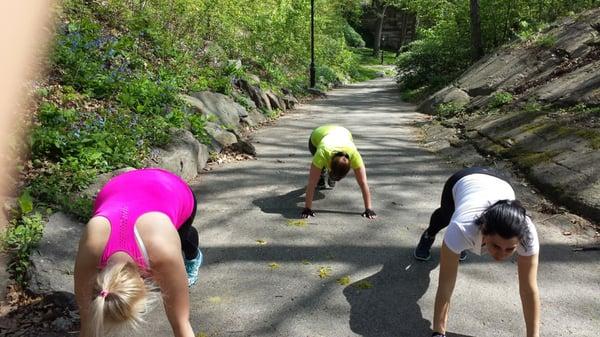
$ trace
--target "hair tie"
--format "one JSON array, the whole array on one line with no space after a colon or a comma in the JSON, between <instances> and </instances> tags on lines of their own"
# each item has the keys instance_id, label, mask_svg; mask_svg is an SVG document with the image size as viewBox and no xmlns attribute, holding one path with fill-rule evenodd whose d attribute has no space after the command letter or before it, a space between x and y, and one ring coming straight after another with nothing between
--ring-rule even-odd
<instances>
[{"instance_id":1,"label":"hair tie","mask_svg":"<svg viewBox=\"0 0 600 337\"><path fill-rule=\"evenodd\" d=\"M110 293L106 290L102 290L99 295L100 297L105 298L106 298L106 296Z\"/></svg>"}]
</instances>

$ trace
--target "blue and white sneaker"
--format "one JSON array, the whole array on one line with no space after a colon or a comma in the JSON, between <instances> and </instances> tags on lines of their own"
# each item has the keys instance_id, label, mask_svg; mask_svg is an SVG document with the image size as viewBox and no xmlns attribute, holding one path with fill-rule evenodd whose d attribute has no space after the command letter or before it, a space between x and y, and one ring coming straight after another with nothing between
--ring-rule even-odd
<instances>
[{"instance_id":1,"label":"blue and white sneaker","mask_svg":"<svg viewBox=\"0 0 600 337\"><path fill-rule=\"evenodd\" d=\"M196 283L199 277L199 269L202 263L203 259L203 255L199 248L197 257L191 260L187 260L184 256L184 262L187 275L188 283L189 288Z\"/></svg>"}]
</instances>

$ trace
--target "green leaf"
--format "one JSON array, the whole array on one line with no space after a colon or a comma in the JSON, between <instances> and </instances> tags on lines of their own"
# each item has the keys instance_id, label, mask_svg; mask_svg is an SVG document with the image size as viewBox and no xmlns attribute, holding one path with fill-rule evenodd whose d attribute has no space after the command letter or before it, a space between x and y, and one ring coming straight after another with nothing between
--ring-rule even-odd
<instances>
[{"instance_id":1,"label":"green leaf","mask_svg":"<svg viewBox=\"0 0 600 337\"><path fill-rule=\"evenodd\" d=\"M320 266L318 270L318 274L319 278L323 279L328 277L331 275L332 269L331 267L327 266Z\"/></svg>"},{"instance_id":2,"label":"green leaf","mask_svg":"<svg viewBox=\"0 0 600 337\"><path fill-rule=\"evenodd\" d=\"M289 226L300 227L304 227L308 224L307 220L301 219L291 219L287 221L287 225Z\"/></svg>"},{"instance_id":3,"label":"green leaf","mask_svg":"<svg viewBox=\"0 0 600 337\"><path fill-rule=\"evenodd\" d=\"M337 283L343 286L350 284L350 277L347 275L336 280Z\"/></svg>"},{"instance_id":4,"label":"green leaf","mask_svg":"<svg viewBox=\"0 0 600 337\"><path fill-rule=\"evenodd\" d=\"M25 192L19 197L18 201L20 208L22 214L26 214L30 213L33 209L33 200L29 192L29 190L25 190Z\"/></svg>"}]
</instances>

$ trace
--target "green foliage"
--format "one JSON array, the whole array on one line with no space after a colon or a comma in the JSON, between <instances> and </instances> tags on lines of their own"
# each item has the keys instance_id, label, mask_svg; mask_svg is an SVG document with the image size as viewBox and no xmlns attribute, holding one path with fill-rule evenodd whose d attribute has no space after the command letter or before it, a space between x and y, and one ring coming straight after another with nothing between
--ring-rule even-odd
<instances>
[{"instance_id":1,"label":"green foliage","mask_svg":"<svg viewBox=\"0 0 600 337\"><path fill-rule=\"evenodd\" d=\"M354 54L354 57L358 59L355 61L362 65L381 65L381 55L373 56L373 50L369 48L351 48L351 50ZM396 61L395 54L390 52L382 51L384 55L384 64L389 65L393 65Z\"/></svg>"},{"instance_id":2,"label":"green foliage","mask_svg":"<svg viewBox=\"0 0 600 337\"><path fill-rule=\"evenodd\" d=\"M366 67L361 65L353 69L350 73L351 76L354 80L359 81L365 81L373 79L378 77L378 75L379 71L370 67Z\"/></svg>"},{"instance_id":3,"label":"green foliage","mask_svg":"<svg viewBox=\"0 0 600 337\"><path fill-rule=\"evenodd\" d=\"M19 209L14 211L18 212L10 222L8 229L2 234L1 241L1 246L2 250L10 254L11 259L7 267L10 274L13 279L23 286L26 282L27 270L30 264L29 256L31 252L37 245L42 236L43 230L43 219L41 213L34 211L34 206L32 197L29 190L25 190L18 200Z\"/></svg>"},{"instance_id":4,"label":"green foliage","mask_svg":"<svg viewBox=\"0 0 600 337\"><path fill-rule=\"evenodd\" d=\"M421 31L423 38L413 42L408 46L407 51L399 55L397 63L400 83L404 89L410 90L429 85L431 91L441 88L459 75L469 64L470 59L469 38L458 25L456 21L441 21L436 27Z\"/></svg>"},{"instance_id":5,"label":"green foliage","mask_svg":"<svg viewBox=\"0 0 600 337\"><path fill-rule=\"evenodd\" d=\"M499 91L493 95L488 103L488 108L497 108L512 102L513 100L513 95L507 92L501 91Z\"/></svg>"},{"instance_id":6,"label":"green foliage","mask_svg":"<svg viewBox=\"0 0 600 337\"><path fill-rule=\"evenodd\" d=\"M548 35L543 35L538 38L537 38L535 42L538 47L545 48L551 48L556 44L557 40L558 39L554 36Z\"/></svg>"},{"instance_id":7,"label":"green foliage","mask_svg":"<svg viewBox=\"0 0 600 337\"><path fill-rule=\"evenodd\" d=\"M415 103L421 101L427 97L430 93L432 93L430 88L426 85L415 89L407 89L402 91L401 94L402 99L408 102L412 102Z\"/></svg>"},{"instance_id":8,"label":"green foliage","mask_svg":"<svg viewBox=\"0 0 600 337\"><path fill-rule=\"evenodd\" d=\"M193 114L188 117L190 123L190 127L192 134L202 143L209 146L211 139L205 128L206 122L210 119L204 116L206 115Z\"/></svg>"},{"instance_id":9,"label":"green foliage","mask_svg":"<svg viewBox=\"0 0 600 337\"><path fill-rule=\"evenodd\" d=\"M464 107L456 104L455 102L446 102L448 103L443 103L438 105L436 108L436 114L441 117L444 118L450 118L455 116L463 112L464 112Z\"/></svg>"},{"instance_id":10,"label":"green foliage","mask_svg":"<svg viewBox=\"0 0 600 337\"><path fill-rule=\"evenodd\" d=\"M403 2L403 8L411 11L418 16L417 39L404 48L397 62L400 83L406 92L427 86L426 92L432 92L450 83L472 64L470 32L470 10L468 1L451 1L417 0ZM480 1L480 12L482 39L485 51L491 51L514 39L528 39L538 33L551 22L562 16L570 15L598 5L594 1L586 0L577 1L557 0L542 0L538 1L517 0L509 2L501 1ZM549 36L540 36L536 42L539 47L550 48L556 43L556 39Z\"/></svg>"},{"instance_id":11,"label":"green foliage","mask_svg":"<svg viewBox=\"0 0 600 337\"><path fill-rule=\"evenodd\" d=\"M343 31L345 40L348 46L353 47L360 48L364 48L365 46L365 42L360 35L348 24L346 24Z\"/></svg>"},{"instance_id":12,"label":"green foliage","mask_svg":"<svg viewBox=\"0 0 600 337\"><path fill-rule=\"evenodd\" d=\"M540 103L533 99L531 99L525 104L524 109L525 112L537 112L541 111L543 107Z\"/></svg>"}]
</instances>

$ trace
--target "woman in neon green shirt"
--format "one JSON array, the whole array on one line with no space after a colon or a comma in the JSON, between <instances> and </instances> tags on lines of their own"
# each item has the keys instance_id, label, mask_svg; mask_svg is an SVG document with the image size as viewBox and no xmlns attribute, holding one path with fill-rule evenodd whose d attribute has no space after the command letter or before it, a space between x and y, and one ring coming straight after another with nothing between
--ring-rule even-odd
<instances>
[{"instance_id":1,"label":"woman in neon green shirt","mask_svg":"<svg viewBox=\"0 0 600 337\"><path fill-rule=\"evenodd\" d=\"M346 129L340 126L334 125L324 125L313 130L309 139L309 149L313 157L312 163L309 172L309 178L306 192L305 207L302 212L301 217L305 218L316 215L311 208L316 186L325 187L325 173L328 173L327 183L330 187L334 187L336 182L346 176L351 167L354 170L355 176L362 193L365 209L361 216L371 219L376 218L376 213L372 210L371 199L367 179L365 167L361 156L353 142L352 134Z\"/></svg>"}]
</instances>

